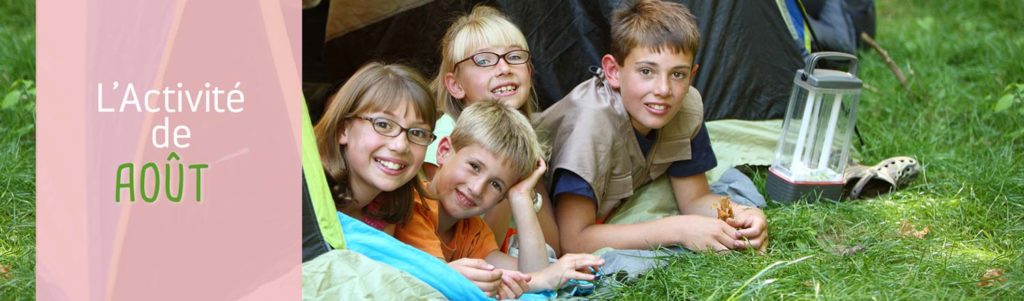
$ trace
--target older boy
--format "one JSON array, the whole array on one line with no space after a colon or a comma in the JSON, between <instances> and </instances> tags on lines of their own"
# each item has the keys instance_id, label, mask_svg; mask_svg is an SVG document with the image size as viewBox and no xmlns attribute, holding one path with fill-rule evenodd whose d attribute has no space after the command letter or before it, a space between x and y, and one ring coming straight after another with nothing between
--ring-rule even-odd
<instances>
[{"instance_id":1,"label":"older boy","mask_svg":"<svg viewBox=\"0 0 1024 301\"><path fill-rule=\"evenodd\" d=\"M553 147L550 178L562 250L568 252L592 252L604 247L623 249L644 249L657 246L680 245L691 250L759 249L766 245L767 233L766 218L761 210L732 203L735 216L725 221L716 218L717 212L713 205L722 197L710 193L705 173L717 164L702 118L703 110L700 94L689 85L698 68L693 59L699 44L699 34L692 14L680 4L654 0L642 0L625 9L617 11L612 21L612 53L602 57L603 76L586 81L543 113L538 120L538 132L548 134ZM670 201L672 197L679 214L630 224L606 224L600 223L627 200L644 203ZM652 187L646 190L671 189L661 200L648 198L658 193L634 194L644 186L670 181L662 188ZM667 175L669 180L653 181Z\"/></svg>"},{"instance_id":2,"label":"older boy","mask_svg":"<svg viewBox=\"0 0 1024 301\"><path fill-rule=\"evenodd\" d=\"M427 194L438 201L422 197L413 203L413 217L394 232L396 238L448 262L487 293L505 298L514 298L527 291L556 290L558 285L570 279L593 280L593 275L577 272L577 269L603 264L601 258L587 254L570 254L549 266L542 232L533 207L534 187L546 170L540 145L528 120L521 113L496 102L477 102L466 109L459 118L451 135L442 139L438 146L437 161L440 166L427 186ZM520 240L520 258L515 258L499 251L491 230L479 216L508 196L513 218L519 230ZM499 283L492 272L496 268L504 270L497 275L506 277ZM528 273L529 277L520 277L514 270ZM485 259L486 264L465 259Z\"/></svg>"}]
</instances>

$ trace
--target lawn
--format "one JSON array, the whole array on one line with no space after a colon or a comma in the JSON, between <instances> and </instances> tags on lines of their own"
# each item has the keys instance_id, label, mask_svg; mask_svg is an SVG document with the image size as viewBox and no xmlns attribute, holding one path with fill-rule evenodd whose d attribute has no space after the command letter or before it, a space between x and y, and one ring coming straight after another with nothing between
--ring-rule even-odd
<instances>
[{"instance_id":1,"label":"lawn","mask_svg":"<svg viewBox=\"0 0 1024 301\"><path fill-rule=\"evenodd\" d=\"M1024 37L1017 32L1024 27L1024 1L896 1L878 1L878 41L911 79L913 93L904 92L880 57L874 51L862 51L860 76L871 88L861 98L858 124L867 143L859 149L864 162L875 162L893 155L912 155L921 161L925 170L907 189L873 199L844 202L816 202L785 205L771 204L768 210L772 243L766 255L732 253L724 255L694 254L673 258L667 266L601 295L614 300L743 299L994 299L1003 300L1024 299L1024 176L1021 150L1024 143L1024 102L1011 96L1024 90ZM2 1L0 9L0 97L0 172L0 299L31 298L34 292L34 196L35 136L34 96L35 52L34 3L30 1ZM899 229L904 220L919 230L927 226L930 231L921 238L901 235ZM982 283L984 273L1001 268L1004 276ZM27 95L9 102L5 98L12 90ZM759 184L765 180L763 171L754 177Z\"/></svg>"},{"instance_id":2,"label":"lawn","mask_svg":"<svg viewBox=\"0 0 1024 301\"><path fill-rule=\"evenodd\" d=\"M897 154L917 157L925 169L908 188L873 199L841 202L816 202L787 205L771 204L766 211L770 221L771 246L765 256L737 252L725 255L694 254L673 258L669 265L601 296L616 300L743 299L855 299L902 300L973 299L1024 300L1024 155L1024 102L1012 96L1024 94L1024 37L1018 31L1024 27L1024 1L933 1L877 1L878 31L875 38L909 77L914 93L905 92L876 51L860 51L860 78L874 90L864 90L857 120L867 145L858 148L865 162L876 162ZM900 235L899 227L905 220L917 230L930 227L924 238ZM983 274L992 269L1002 269L1003 276L982 283ZM755 183L764 183L764 171L755 176ZM997 109L998 100L1009 94L1003 104Z\"/></svg>"},{"instance_id":3,"label":"lawn","mask_svg":"<svg viewBox=\"0 0 1024 301\"><path fill-rule=\"evenodd\" d=\"M0 299L32 299L35 291L35 131L35 98L34 93L35 65L35 14L33 1L5 1L0 2L0 73Z\"/></svg>"}]
</instances>

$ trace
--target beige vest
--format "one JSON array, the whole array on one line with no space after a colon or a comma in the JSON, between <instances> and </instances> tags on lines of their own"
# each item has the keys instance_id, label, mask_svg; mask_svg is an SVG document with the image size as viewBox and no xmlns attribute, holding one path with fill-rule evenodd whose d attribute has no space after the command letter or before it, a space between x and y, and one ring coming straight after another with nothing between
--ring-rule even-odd
<instances>
[{"instance_id":1,"label":"beige vest","mask_svg":"<svg viewBox=\"0 0 1024 301\"><path fill-rule=\"evenodd\" d=\"M619 92L614 90L600 78L596 77L580 84L565 97L540 114L534 122L539 135L553 147L546 180L550 188L553 173L557 168L574 172L588 182L594 191L598 208L598 218L606 215L626 198L632 195L636 189L665 173L672 162L691 159L690 139L696 135L702 125L703 105L699 92L691 86L678 113L665 127L659 130L656 141L646 159L642 153Z\"/></svg>"}]
</instances>

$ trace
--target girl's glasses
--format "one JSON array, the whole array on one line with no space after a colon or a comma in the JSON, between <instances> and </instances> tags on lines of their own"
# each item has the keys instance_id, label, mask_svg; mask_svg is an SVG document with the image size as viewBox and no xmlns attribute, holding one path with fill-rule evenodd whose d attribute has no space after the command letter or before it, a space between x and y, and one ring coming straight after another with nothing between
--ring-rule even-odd
<instances>
[{"instance_id":1,"label":"girl's glasses","mask_svg":"<svg viewBox=\"0 0 1024 301\"><path fill-rule=\"evenodd\" d=\"M467 58L454 64L456 67L463 62L471 60L476 66L483 67L495 66L499 61L499 59L504 59L509 65L517 65L529 62L530 58L530 53L525 50L513 50L501 55L491 52L482 52L474 54Z\"/></svg>"},{"instance_id":2,"label":"girl's glasses","mask_svg":"<svg viewBox=\"0 0 1024 301\"><path fill-rule=\"evenodd\" d=\"M389 137L396 137L403 131L407 132L406 136L409 141L418 145L427 146L431 144L436 138L429 130L418 128L404 128L394 121L383 117L377 117L373 118L369 117L357 116L358 119L369 121L372 125L374 130L379 134Z\"/></svg>"}]
</instances>

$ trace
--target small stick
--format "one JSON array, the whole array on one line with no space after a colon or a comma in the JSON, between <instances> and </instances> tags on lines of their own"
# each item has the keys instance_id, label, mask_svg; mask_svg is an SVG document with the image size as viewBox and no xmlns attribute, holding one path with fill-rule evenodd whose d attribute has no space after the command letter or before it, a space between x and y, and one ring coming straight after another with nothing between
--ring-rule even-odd
<instances>
[{"instance_id":1,"label":"small stick","mask_svg":"<svg viewBox=\"0 0 1024 301\"><path fill-rule=\"evenodd\" d=\"M877 51L892 72L900 83L903 88L909 91L911 90L907 83L907 79L891 57L887 52L887 51L882 48L877 43L871 36L866 33L862 32L860 36L862 40L869 44L873 49Z\"/></svg>"},{"instance_id":2,"label":"small stick","mask_svg":"<svg viewBox=\"0 0 1024 301\"><path fill-rule=\"evenodd\" d=\"M907 78L889 55L888 52L879 46L876 41L867 34L862 32L861 37L864 41L874 48L884 60L901 85L913 100L920 101L925 97L915 92L910 83L908 83ZM914 75L912 67L910 70L910 75Z\"/></svg>"}]
</instances>

